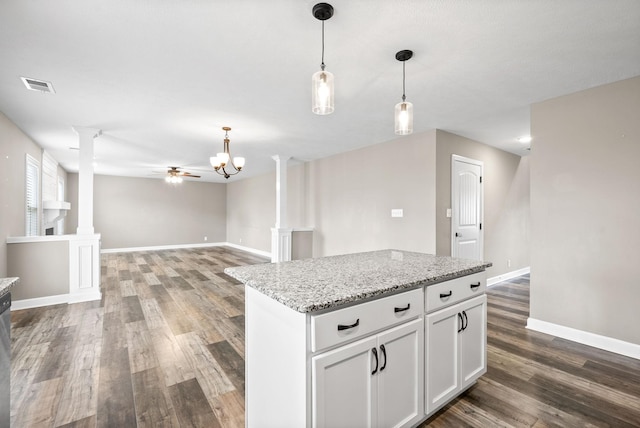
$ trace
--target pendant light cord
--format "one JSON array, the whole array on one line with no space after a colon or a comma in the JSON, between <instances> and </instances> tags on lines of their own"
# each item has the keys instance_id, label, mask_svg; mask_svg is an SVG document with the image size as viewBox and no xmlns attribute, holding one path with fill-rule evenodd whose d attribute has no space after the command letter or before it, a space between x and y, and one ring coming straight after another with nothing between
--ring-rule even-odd
<instances>
[{"instance_id":1,"label":"pendant light cord","mask_svg":"<svg viewBox=\"0 0 640 428\"><path fill-rule=\"evenodd\" d=\"M324 20L322 20L322 53L321 66L321 70L323 71L325 70L324 57L324 52L325 48L324 43Z\"/></svg>"},{"instance_id":2,"label":"pendant light cord","mask_svg":"<svg viewBox=\"0 0 640 428\"><path fill-rule=\"evenodd\" d=\"M402 61L403 65L403 91L402 100L404 103L406 99L405 92L405 65L406 61Z\"/></svg>"}]
</instances>

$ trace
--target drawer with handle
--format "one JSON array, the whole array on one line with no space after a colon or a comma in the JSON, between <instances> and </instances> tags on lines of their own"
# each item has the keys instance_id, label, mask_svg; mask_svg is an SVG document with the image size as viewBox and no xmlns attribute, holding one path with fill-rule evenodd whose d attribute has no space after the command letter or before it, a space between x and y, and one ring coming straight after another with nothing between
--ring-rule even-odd
<instances>
[{"instance_id":1,"label":"drawer with handle","mask_svg":"<svg viewBox=\"0 0 640 428\"><path fill-rule=\"evenodd\" d=\"M486 272L483 271L470 275L431 285L426 287L425 298L425 308L427 313L452 305L459 302L485 293L486 289Z\"/></svg>"},{"instance_id":2,"label":"drawer with handle","mask_svg":"<svg viewBox=\"0 0 640 428\"><path fill-rule=\"evenodd\" d=\"M424 311L423 287L408 291L318 315L312 315L310 324L311 334L311 350L314 352L363 337L384 328L399 324L421 315Z\"/></svg>"}]
</instances>

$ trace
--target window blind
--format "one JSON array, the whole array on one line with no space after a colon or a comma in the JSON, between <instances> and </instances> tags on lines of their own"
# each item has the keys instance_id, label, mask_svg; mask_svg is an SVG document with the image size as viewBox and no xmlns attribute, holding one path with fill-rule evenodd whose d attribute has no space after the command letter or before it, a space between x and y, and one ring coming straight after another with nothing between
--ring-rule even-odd
<instances>
[{"instance_id":1,"label":"window blind","mask_svg":"<svg viewBox=\"0 0 640 428\"><path fill-rule=\"evenodd\" d=\"M26 227L25 236L38 236L38 217L39 173L39 164L35 159L28 155L27 154L26 165L26 193L25 197L26 203Z\"/></svg>"}]
</instances>

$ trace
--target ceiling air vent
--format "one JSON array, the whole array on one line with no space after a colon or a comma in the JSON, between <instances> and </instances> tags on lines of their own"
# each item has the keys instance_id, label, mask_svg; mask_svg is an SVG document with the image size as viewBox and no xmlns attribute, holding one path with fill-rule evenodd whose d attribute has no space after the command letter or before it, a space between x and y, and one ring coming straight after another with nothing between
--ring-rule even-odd
<instances>
[{"instance_id":1,"label":"ceiling air vent","mask_svg":"<svg viewBox=\"0 0 640 428\"><path fill-rule=\"evenodd\" d=\"M27 88L27 89L41 92L56 93L51 82L40 80L29 78L21 77L21 79Z\"/></svg>"}]
</instances>

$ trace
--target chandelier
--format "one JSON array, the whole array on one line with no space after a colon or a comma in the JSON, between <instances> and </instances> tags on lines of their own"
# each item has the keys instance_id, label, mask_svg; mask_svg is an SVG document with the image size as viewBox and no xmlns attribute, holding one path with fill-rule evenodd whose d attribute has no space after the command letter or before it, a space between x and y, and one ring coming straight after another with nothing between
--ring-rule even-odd
<instances>
[{"instance_id":1,"label":"chandelier","mask_svg":"<svg viewBox=\"0 0 640 428\"><path fill-rule=\"evenodd\" d=\"M241 171L245 164L245 157L239 157L231 158L229 148L229 141L228 132L232 129L226 126L222 128L225 132L223 153L219 153L215 156L210 158L210 162L212 166L218 174L223 175L227 180L231 175L235 175Z\"/></svg>"}]
</instances>

